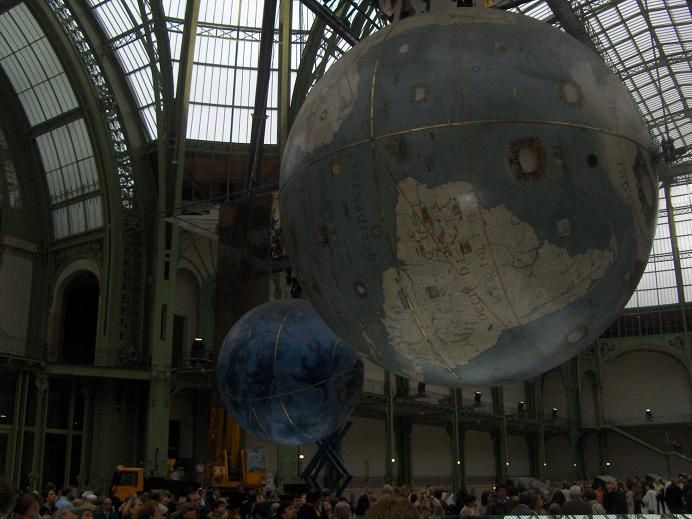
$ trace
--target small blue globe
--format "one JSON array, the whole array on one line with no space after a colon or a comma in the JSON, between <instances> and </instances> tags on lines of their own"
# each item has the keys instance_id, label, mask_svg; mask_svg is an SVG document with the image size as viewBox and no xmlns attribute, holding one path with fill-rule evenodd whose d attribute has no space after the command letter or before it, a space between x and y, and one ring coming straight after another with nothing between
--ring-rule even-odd
<instances>
[{"instance_id":1,"label":"small blue globe","mask_svg":"<svg viewBox=\"0 0 692 519\"><path fill-rule=\"evenodd\" d=\"M217 379L221 396L226 408L244 429L267 441L288 445L300 445L318 440L333 432L348 419L356 403L363 381L363 364L358 354L332 331L308 302L304 300L293 299L266 303L245 314L232 328L224 340L217 363Z\"/></svg>"}]
</instances>

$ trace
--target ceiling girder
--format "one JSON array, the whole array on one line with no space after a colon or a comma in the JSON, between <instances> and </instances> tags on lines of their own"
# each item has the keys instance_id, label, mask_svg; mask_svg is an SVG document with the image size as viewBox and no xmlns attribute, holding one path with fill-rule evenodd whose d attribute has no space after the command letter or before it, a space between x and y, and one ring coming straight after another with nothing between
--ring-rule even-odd
<instances>
[{"instance_id":1,"label":"ceiling girder","mask_svg":"<svg viewBox=\"0 0 692 519\"><path fill-rule=\"evenodd\" d=\"M360 38L352 31L351 27L340 18L336 16L333 12L316 0L301 0L304 5L311 10L314 14L328 25L343 39L348 42L351 46L355 46L359 42Z\"/></svg>"},{"instance_id":2,"label":"ceiling girder","mask_svg":"<svg viewBox=\"0 0 692 519\"><path fill-rule=\"evenodd\" d=\"M546 0L547 4L566 32L597 53L597 49L593 41L587 33L585 26L577 16L571 5L565 0Z\"/></svg>"}]
</instances>

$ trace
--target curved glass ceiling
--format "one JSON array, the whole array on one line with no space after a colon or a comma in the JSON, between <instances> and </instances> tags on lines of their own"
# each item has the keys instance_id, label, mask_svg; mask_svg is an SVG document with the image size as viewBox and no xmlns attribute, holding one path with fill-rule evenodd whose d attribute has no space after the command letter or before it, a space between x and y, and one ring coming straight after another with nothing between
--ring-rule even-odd
<instances>
[{"instance_id":1,"label":"curved glass ceiling","mask_svg":"<svg viewBox=\"0 0 692 519\"><path fill-rule=\"evenodd\" d=\"M0 63L18 96L31 125L35 126L61 114L78 107L74 92L58 59L50 43L25 5L21 4L0 16Z\"/></svg>"},{"instance_id":2,"label":"curved glass ceiling","mask_svg":"<svg viewBox=\"0 0 692 519\"><path fill-rule=\"evenodd\" d=\"M103 223L102 202L100 191L99 177L89 134L83 119L79 117L79 106L73 89L55 51L26 4L20 4L0 14L0 65L19 98L33 132L44 170L51 208L53 227L53 236L56 240L102 227ZM10 205L21 203L16 171L12 162L5 160L2 166L8 188Z\"/></svg>"}]
</instances>

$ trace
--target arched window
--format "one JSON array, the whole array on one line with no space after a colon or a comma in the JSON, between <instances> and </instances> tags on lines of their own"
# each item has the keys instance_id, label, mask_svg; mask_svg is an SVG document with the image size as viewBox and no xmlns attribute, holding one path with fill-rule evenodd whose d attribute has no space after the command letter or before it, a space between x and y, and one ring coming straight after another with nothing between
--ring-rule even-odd
<instances>
[{"instance_id":1,"label":"arched window","mask_svg":"<svg viewBox=\"0 0 692 519\"><path fill-rule=\"evenodd\" d=\"M92 272L82 271L73 276L65 287L63 298L62 316L61 353L62 361L67 363L94 364L98 314L99 290L99 283L97 278Z\"/></svg>"}]
</instances>

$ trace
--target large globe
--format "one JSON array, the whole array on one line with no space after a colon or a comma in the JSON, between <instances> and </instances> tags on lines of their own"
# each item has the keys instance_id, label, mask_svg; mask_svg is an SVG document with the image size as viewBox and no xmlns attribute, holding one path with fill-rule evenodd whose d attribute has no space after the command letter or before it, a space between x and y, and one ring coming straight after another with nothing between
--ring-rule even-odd
<instances>
[{"instance_id":1,"label":"large globe","mask_svg":"<svg viewBox=\"0 0 692 519\"><path fill-rule=\"evenodd\" d=\"M657 180L650 164L648 132L628 92L595 53L564 33L530 18L493 9L460 8L407 18L359 43L330 69L309 95L290 133L281 167L280 206L284 243L305 293L333 330L386 368L415 380L453 386L496 384L535 376L567 360L595 339L625 306L644 269L653 239L658 198Z\"/></svg>"},{"instance_id":2,"label":"large globe","mask_svg":"<svg viewBox=\"0 0 692 519\"><path fill-rule=\"evenodd\" d=\"M334 334L307 301L294 299L266 303L247 313L233 326L224 340L217 362L217 381L224 405L244 429L265 440L279 444L298 445L316 441L333 432L348 419L356 403L363 381L363 364L355 350Z\"/></svg>"}]
</instances>

